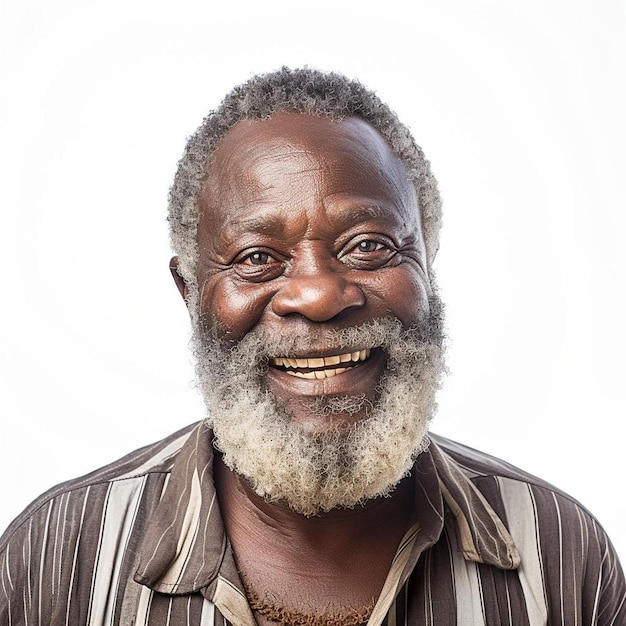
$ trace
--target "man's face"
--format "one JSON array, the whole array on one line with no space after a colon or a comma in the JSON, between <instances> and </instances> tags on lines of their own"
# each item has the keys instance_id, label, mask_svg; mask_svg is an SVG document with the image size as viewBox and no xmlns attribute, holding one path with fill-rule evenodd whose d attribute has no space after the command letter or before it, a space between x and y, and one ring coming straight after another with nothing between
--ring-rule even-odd
<instances>
[{"instance_id":1,"label":"man's face","mask_svg":"<svg viewBox=\"0 0 626 626\"><path fill-rule=\"evenodd\" d=\"M428 445L427 430L442 369L439 306L429 284L415 192L402 166L375 130L360 120L348 119L339 123L300 114L278 114L268 121L239 123L223 138L211 162L201 199L197 285L190 285L189 306L193 321L198 380L209 412L208 420L224 462L265 499L285 504L305 516L355 505L388 493L409 471L414 459Z\"/></svg>"},{"instance_id":2,"label":"man's face","mask_svg":"<svg viewBox=\"0 0 626 626\"><path fill-rule=\"evenodd\" d=\"M320 433L364 419L374 402L387 367L388 354L380 346L369 343L347 344L339 339L346 330L384 318L394 317L407 329L428 318L430 289L415 191L402 165L378 133L362 120L352 119L337 122L302 114L280 113L265 121L239 123L226 135L215 152L201 198L198 277L201 316L227 343L236 344L253 331L271 338L281 338L284 351L269 355L264 383L295 424L307 432ZM318 411L328 398L363 398L361 403L346 403L344 411Z\"/></svg>"}]
</instances>

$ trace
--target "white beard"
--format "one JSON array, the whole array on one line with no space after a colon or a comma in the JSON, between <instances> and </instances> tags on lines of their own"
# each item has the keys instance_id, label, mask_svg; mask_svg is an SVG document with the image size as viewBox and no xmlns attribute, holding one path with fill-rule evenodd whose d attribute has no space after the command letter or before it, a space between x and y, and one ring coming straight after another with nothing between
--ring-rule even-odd
<instances>
[{"instance_id":1,"label":"white beard","mask_svg":"<svg viewBox=\"0 0 626 626\"><path fill-rule=\"evenodd\" d=\"M376 497L387 495L409 472L417 456L429 446L428 425L436 409L435 396L444 369L441 344L441 320L437 315L422 327L408 331L403 330L398 320L387 318L327 335L323 345L333 345L345 352L352 346L380 346L387 354L386 370L373 403L362 397L323 398L308 410L322 414L363 412L367 415L346 427L320 433L307 432L295 424L266 387L264 374L271 356L303 353L303 345L314 345L316 338L272 338L253 330L233 347L224 348L211 331L203 331L196 316L194 338L199 384L209 412L207 423L215 433L215 445L222 453L225 464L246 480L257 494L268 501L285 503L296 512L309 517L336 508L350 508Z\"/></svg>"}]
</instances>

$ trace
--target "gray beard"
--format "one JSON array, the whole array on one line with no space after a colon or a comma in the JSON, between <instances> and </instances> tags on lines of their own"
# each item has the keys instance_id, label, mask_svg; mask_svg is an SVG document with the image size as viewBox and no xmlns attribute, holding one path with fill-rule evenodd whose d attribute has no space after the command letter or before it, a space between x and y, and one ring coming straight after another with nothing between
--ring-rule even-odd
<instances>
[{"instance_id":1,"label":"gray beard","mask_svg":"<svg viewBox=\"0 0 626 626\"><path fill-rule=\"evenodd\" d=\"M392 318L379 319L361 326L310 337L271 337L260 331L252 331L234 346L225 347L212 330L205 328L196 315L194 338L198 382L208 410L207 425L214 430L216 448L222 452L225 464L247 481L256 494L271 502L283 503L302 515L311 516L337 508L351 508L374 498L387 495L410 471L416 457L429 446L428 425L436 409L435 396L444 369L442 349L441 310L438 299L432 298L430 318L418 327L404 331L399 321ZM381 347L387 355L386 372L379 385L374 403L364 397L323 397L307 405L307 409L319 415L363 412L364 417L349 425L319 432L305 431L293 422L289 414L266 387L265 376L271 356L303 354L309 347L321 344L338 348L333 353L345 352L364 346Z\"/></svg>"}]
</instances>

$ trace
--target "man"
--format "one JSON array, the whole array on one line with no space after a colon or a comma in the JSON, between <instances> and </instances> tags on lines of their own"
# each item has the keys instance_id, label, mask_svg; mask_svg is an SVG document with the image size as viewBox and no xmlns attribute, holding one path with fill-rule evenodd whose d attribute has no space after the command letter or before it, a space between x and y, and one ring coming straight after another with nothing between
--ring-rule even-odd
<instances>
[{"instance_id":1,"label":"man","mask_svg":"<svg viewBox=\"0 0 626 626\"><path fill-rule=\"evenodd\" d=\"M7 624L343 624L626 624L626 584L614 551L600 526L578 503L543 482L497 460L427 433L443 365L441 308L431 273L441 213L437 187L420 149L394 115L373 93L339 75L282 69L236 88L190 139L171 190L172 273L191 315L198 376L209 418L92 474L57 487L40 498L11 525L0 544L0 618Z\"/></svg>"}]
</instances>

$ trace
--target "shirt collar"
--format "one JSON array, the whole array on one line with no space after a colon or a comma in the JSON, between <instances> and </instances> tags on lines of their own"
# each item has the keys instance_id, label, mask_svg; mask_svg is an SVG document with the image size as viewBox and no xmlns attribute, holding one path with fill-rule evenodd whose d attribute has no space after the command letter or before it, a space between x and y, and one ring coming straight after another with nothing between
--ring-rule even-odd
<instances>
[{"instance_id":1,"label":"shirt collar","mask_svg":"<svg viewBox=\"0 0 626 626\"><path fill-rule=\"evenodd\" d=\"M217 500L212 471L213 459L212 432L201 422L193 429L177 455L163 493L146 528L139 552L139 563L135 576L136 581L162 593L177 594L187 594L209 586L215 582L222 564L236 571L232 559L225 561L227 541Z\"/></svg>"},{"instance_id":2,"label":"shirt collar","mask_svg":"<svg viewBox=\"0 0 626 626\"><path fill-rule=\"evenodd\" d=\"M161 593L186 594L201 590L210 598L220 581L228 581L243 592L232 553L229 547L219 508L212 473L213 453L211 432L202 422L193 429L177 456L163 494L147 526L141 546L135 580ZM413 472L416 488L415 520L420 528L411 551L416 557L438 540L444 525L444 503L453 514L463 555L468 560L489 564L506 569L515 569L519 564L519 555L511 538L500 518L457 463L432 440L429 448L418 459Z\"/></svg>"},{"instance_id":3,"label":"shirt collar","mask_svg":"<svg viewBox=\"0 0 626 626\"><path fill-rule=\"evenodd\" d=\"M461 550L466 560L493 565L503 569L516 569L520 564L520 556L511 536L503 522L483 495L471 481L462 467L435 442L431 440L431 444L428 451L435 465L440 489L444 502L455 517Z\"/></svg>"}]
</instances>

